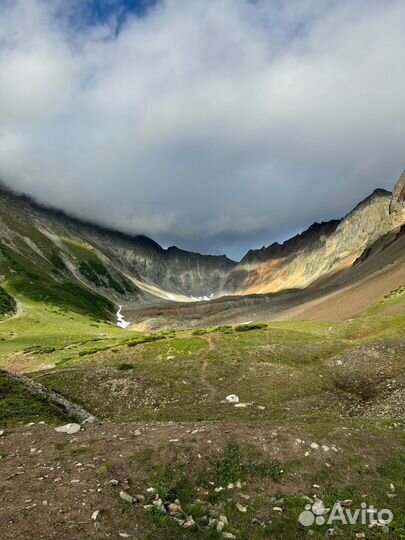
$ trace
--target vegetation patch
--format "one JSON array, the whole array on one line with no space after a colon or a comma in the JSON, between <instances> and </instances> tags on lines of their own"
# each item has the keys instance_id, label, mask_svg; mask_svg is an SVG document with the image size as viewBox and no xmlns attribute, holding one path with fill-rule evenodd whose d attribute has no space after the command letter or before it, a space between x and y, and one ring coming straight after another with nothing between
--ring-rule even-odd
<instances>
[{"instance_id":1,"label":"vegetation patch","mask_svg":"<svg viewBox=\"0 0 405 540\"><path fill-rule=\"evenodd\" d=\"M25 424L34 421L59 422L67 419L65 411L46 399L35 395L29 392L23 384L13 379L4 371L0 369L0 426L3 427Z\"/></svg>"},{"instance_id":2,"label":"vegetation patch","mask_svg":"<svg viewBox=\"0 0 405 540\"><path fill-rule=\"evenodd\" d=\"M17 308L17 305L15 300L5 289L0 286L0 317L5 315L9 315L15 313Z\"/></svg>"},{"instance_id":3,"label":"vegetation patch","mask_svg":"<svg viewBox=\"0 0 405 540\"><path fill-rule=\"evenodd\" d=\"M140 344L158 341L166 338L162 335L144 335L146 336L141 336L131 340L127 342L127 346L130 347L134 347Z\"/></svg>"},{"instance_id":4,"label":"vegetation patch","mask_svg":"<svg viewBox=\"0 0 405 540\"><path fill-rule=\"evenodd\" d=\"M115 308L112 302L88 289L71 282L67 281L59 283L50 279L45 279L41 276L37 274L24 272L8 280L8 285L12 292L18 295L35 302L49 304L68 310L73 311L96 318L106 319L110 318Z\"/></svg>"},{"instance_id":5,"label":"vegetation patch","mask_svg":"<svg viewBox=\"0 0 405 540\"><path fill-rule=\"evenodd\" d=\"M254 330L259 330L267 328L267 324L261 323L255 323L253 324L245 324L236 326L234 329L237 332L246 332Z\"/></svg>"}]
</instances>

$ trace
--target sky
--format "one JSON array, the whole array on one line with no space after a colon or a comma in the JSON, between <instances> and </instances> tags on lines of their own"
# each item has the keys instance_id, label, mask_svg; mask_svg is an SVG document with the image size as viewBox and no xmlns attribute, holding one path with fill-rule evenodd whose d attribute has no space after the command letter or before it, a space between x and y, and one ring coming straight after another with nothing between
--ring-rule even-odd
<instances>
[{"instance_id":1,"label":"sky","mask_svg":"<svg viewBox=\"0 0 405 540\"><path fill-rule=\"evenodd\" d=\"M315 222L342 216L377 187L391 189L405 166L404 150L405 132L405 3L401 0L137 0L0 0L0 179L9 186L74 215L130 233L148 235L166 247L173 244L190 250L239 258L249 249L284 240Z\"/></svg>"}]
</instances>

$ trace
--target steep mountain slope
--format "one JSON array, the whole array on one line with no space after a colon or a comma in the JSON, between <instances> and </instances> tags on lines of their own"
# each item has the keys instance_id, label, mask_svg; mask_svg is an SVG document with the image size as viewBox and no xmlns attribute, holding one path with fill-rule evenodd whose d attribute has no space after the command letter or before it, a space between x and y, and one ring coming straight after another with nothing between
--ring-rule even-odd
<instances>
[{"instance_id":1,"label":"steep mountain slope","mask_svg":"<svg viewBox=\"0 0 405 540\"><path fill-rule=\"evenodd\" d=\"M97 317L111 315L115 309L114 304L152 303L157 299L192 301L196 297L216 295L235 263L225 257L204 256L183 251L173 247L165 250L153 241L143 236L131 236L105 229L73 219L58 211L42 207L25 196L17 195L4 188L0 188L0 275L8 290L34 300L42 300L82 312L90 313Z\"/></svg>"},{"instance_id":2,"label":"steep mountain slope","mask_svg":"<svg viewBox=\"0 0 405 540\"><path fill-rule=\"evenodd\" d=\"M397 229L404 221L404 214L401 199L405 191L404 185L405 173L397 182L393 195L388 191L377 189L341 220L335 220L324 223L316 223L303 233L281 244L276 243L264 249L250 251L230 274L223 290L238 294L266 293L289 289L306 287L321 277L351 266L385 235Z\"/></svg>"}]
</instances>

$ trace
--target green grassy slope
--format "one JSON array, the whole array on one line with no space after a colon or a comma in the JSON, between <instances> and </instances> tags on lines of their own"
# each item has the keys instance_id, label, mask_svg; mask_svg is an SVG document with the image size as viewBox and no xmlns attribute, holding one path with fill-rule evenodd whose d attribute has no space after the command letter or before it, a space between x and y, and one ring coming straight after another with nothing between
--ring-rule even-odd
<instances>
[{"instance_id":1,"label":"green grassy slope","mask_svg":"<svg viewBox=\"0 0 405 540\"><path fill-rule=\"evenodd\" d=\"M62 422L69 419L64 410L58 407L44 398L36 396L29 392L24 385L8 376L6 372L0 370L0 426L3 428L11 426L22 425L32 422L44 421L48 423Z\"/></svg>"}]
</instances>

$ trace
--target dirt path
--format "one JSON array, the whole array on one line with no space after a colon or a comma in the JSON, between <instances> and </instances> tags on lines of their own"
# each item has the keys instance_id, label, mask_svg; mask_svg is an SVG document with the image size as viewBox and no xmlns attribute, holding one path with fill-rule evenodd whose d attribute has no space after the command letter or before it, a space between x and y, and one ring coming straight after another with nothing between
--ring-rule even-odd
<instances>
[{"instance_id":1,"label":"dirt path","mask_svg":"<svg viewBox=\"0 0 405 540\"><path fill-rule=\"evenodd\" d=\"M215 390L209 381L207 377L207 371L209 364L209 355L204 357L201 369L200 378L201 385L207 388L209 392L208 395L208 399L212 399L215 394ZM206 338L209 348L209 352L212 352L216 350L216 344L219 336L215 336L210 333Z\"/></svg>"},{"instance_id":2,"label":"dirt path","mask_svg":"<svg viewBox=\"0 0 405 540\"><path fill-rule=\"evenodd\" d=\"M215 351L216 349L216 342L220 341L218 340L219 336L218 335L214 336L213 334L209 334L207 338L207 340L209 347L209 351Z\"/></svg>"}]
</instances>

